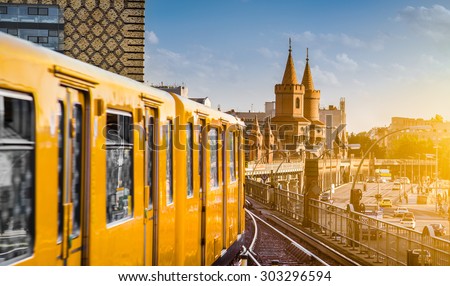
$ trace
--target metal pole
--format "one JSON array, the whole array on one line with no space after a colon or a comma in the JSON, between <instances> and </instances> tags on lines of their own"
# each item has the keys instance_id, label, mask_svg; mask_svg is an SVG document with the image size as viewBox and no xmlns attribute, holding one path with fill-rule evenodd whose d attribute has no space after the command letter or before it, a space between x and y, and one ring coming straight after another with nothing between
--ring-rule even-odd
<instances>
[{"instance_id":1,"label":"metal pole","mask_svg":"<svg viewBox=\"0 0 450 286\"><path fill-rule=\"evenodd\" d=\"M422 186L421 173L421 154L419 154L419 184L420 188Z\"/></svg>"},{"instance_id":2,"label":"metal pole","mask_svg":"<svg viewBox=\"0 0 450 286\"><path fill-rule=\"evenodd\" d=\"M436 145L435 148L436 148L435 165L435 198L436 203L435 206L437 212L438 203L437 201L438 195L437 191L438 185L438 145Z\"/></svg>"}]
</instances>

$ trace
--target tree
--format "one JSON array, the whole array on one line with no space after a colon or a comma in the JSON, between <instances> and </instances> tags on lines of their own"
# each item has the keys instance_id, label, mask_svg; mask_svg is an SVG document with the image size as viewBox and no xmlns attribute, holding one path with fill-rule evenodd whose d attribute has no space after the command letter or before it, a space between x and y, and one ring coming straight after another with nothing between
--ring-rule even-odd
<instances>
[{"instance_id":1,"label":"tree","mask_svg":"<svg viewBox=\"0 0 450 286\"><path fill-rule=\"evenodd\" d=\"M357 134L351 133L348 139L349 144L360 144L361 147L360 150L349 150L349 154L355 154L355 156L359 156L365 153L376 141L376 140L370 138L367 132L361 132ZM372 150L373 157L378 158L384 158L386 152L385 148L380 146L381 145L376 145Z\"/></svg>"},{"instance_id":2,"label":"tree","mask_svg":"<svg viewBox=\"0 0 450 286\"><path fill-rule=\"evenodd\" d=\"M389 147L387 151L387 157L390 158L403 159L407 159L410 157L415 157L419 154L424 154L429 153L433 154L435 151L433 141L429 139L419 139L418 135L412 134L403 134L398 137L390 142Z\"/></svg>"}]
</instances>

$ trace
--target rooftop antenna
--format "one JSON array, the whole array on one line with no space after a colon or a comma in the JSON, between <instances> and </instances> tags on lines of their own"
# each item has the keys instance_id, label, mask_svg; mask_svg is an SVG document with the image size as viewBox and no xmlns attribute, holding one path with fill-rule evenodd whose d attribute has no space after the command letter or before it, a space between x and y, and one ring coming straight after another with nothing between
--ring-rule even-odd
<instances>
[{"instance_id":1,"label":"rooftop antenna","mask_svg":"<svg viewBox=\"0 0 450 286\"><path fill-rule=\"evenodd\" d=\"M291 52L292 51L291 46L291 39L289 36L289 52Z\"/></svg>"}]
</instances>

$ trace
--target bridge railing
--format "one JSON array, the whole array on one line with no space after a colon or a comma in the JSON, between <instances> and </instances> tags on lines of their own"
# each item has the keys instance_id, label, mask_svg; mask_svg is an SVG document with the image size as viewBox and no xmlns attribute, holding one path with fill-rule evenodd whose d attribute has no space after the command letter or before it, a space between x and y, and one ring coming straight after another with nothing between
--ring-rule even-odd
<instances>
[{"instance_id":1,"label":"bridge railing","mask_svg":"<svg viewBox=\"0 0 450 286\"><path fill-rule=\"evenodd\" d=\"M424 265L428 264L438 266L450 265L450 241L428 235L366 215L342 208L314 199L309 199L307 215L311 223L310 229L340 248L353 251L363 257L369 263L375 265ZM246 194L258 201L267 205L288 217L303 223L305 215L304 202L304 196L294 192L273 188L269 185L249 179L246 179Z\"/></svg>"},{"instance_id":2,"label":"bridge railing","mask_svg":"<svg viewBox=\"0 0 450 286\"><path fill-rule=\"evenodd\" d=\"M330 204L322 202L318 200L311 199L309 203L312 228L329 239L334 241L355 251L360 254L364 255L366 260L374 264L385 265L426 265L428 264L438 266L450 265L450 241L436 237L420 233L420 232L377 219L367 215L336 207Z\"/></svg>"},{"instance_id":3,"label":"bridge railing","mask_svg":"<svg viewBox=\"0 0 450 286\"><path fill-rule=\"evenodd\" d=\"M280 188L275 188L267 184L250 179L246 179L246 195L256 200L269 206L273 209L278 211L283 214L299 221L303 220L304 208L304 196L295 192L284 190Z\"/></svg>"}]
</instances>

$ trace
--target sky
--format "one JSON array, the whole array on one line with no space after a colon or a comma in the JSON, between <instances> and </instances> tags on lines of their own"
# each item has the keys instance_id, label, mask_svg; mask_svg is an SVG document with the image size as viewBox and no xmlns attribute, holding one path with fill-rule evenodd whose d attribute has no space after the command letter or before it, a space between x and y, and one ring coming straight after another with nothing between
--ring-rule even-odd
<instances>
[{"instance_id":1,"label":"sky","mask_svg":"<svg viewBox=\"0 0 450 286\"><path fill-rule=\"evenodd\" d=\"M321 91L320 107L339 106L340 97L346 98L347 130L351 132L367 131L374 127L389 126L392 117L402 117L430 119L438 114L450 121L450 1L428 0L344 0L340 1L310 0L146 0L145 80L148 84L185 85L189 90L189 97L209 97L214 108L220 107L223 112L232 109L239 111L264 111L264 101L275 101L274 86L281 83L288 54L290 37L292 41L292 53L299 82L303 76L307 48L309 48L309 60L315 88Z\"/></svg>"}]
</instances>

